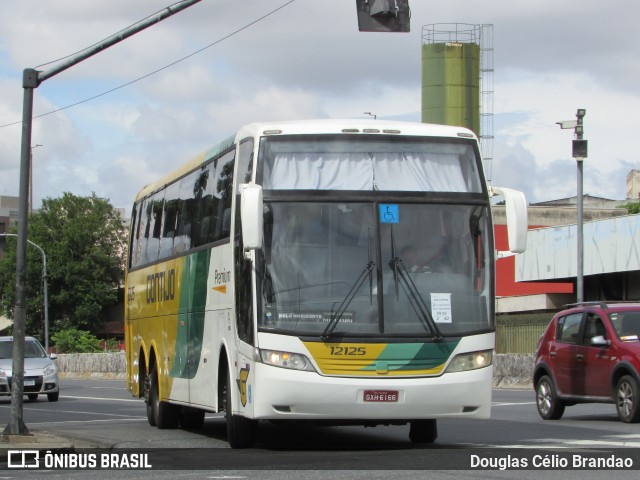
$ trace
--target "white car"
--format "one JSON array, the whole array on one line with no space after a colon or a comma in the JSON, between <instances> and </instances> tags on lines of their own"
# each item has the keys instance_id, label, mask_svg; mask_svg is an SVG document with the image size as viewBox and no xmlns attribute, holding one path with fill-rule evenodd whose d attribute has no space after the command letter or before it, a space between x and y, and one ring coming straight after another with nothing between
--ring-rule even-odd
<instances>
[{"instance_id":1,"label":"white car","mask_svg":"<svg viewBox=\"0 0 640 480\"><path fill-rule=\"evenodd\" d=\"M37 400L39 394L46 394L49 401L56 402L59 397L59 385L57 369L52 360L56 358L55 354L48 356L39 341L33 337L26 337L24 352L24 393L32 401ZM0 341L0 396L11 395L12 370L13 358L13 336L1 336Z\"/></svg>"}]
</instances>

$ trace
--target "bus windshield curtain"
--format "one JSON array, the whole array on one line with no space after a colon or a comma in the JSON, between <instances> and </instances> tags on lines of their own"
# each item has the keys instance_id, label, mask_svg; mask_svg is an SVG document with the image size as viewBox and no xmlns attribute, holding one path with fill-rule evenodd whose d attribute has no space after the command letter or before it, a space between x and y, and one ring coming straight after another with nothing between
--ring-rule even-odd
<instances>
[{"instance_id":1,"label":"bus windshield curtain","mask_svg":"<svg viewBox=\"0 0 640 480\"><path fill-rule=\"evenodd\" d=\"M369 191L374 190L399 191L467 192L473 189L465 180L461 165L460 158L457 154L439 153L331 153L306 153L277 153L270 162L265 163L264 188L282 190L286 189L309 190L348 190Z\"/></svg>"}]
</instances>

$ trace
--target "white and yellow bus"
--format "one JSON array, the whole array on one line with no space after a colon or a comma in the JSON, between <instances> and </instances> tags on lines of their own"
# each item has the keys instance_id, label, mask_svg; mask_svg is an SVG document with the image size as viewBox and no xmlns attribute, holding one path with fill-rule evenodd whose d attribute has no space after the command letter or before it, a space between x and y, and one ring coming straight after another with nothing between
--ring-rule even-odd
<instances>
[{"instance_id":1,"label":"white and yellow bus","mask_svg":"<svg viewBox=\"0 0 640 480\"><path fill-rule=\"evenodd\" d=\"M149 424L162 428L196 428L203 425L205 412L225 412L230 446L245 447L253 445L260 420L373 425L409 423L412 442L435 442L438 418L487 418L490 413L494 340L494 248L489 189L484 180L477 138L465 128L374 120L326 120L252 124L138 193L133 207L126 281L127 296L125 321L128 388L135 397L145 397ZM508 207L511 251L523 251L526 235L526 207L523 194L503 188Z\"/></svg>"}]
</instances>

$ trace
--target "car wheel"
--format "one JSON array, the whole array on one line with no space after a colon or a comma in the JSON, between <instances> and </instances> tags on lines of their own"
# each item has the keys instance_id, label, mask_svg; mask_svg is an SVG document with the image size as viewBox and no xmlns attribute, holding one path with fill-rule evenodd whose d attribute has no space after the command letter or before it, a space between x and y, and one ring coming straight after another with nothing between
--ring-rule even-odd
<instances>
[{"instance_id":1,"label":"car wheel","mask_svg":"<svg viewBox=\"0 0 640 480\"><path fill-rule=\"evenodd\" d=\"M37 400L39 395L37 394L28 394L28 399L31 401L35 401Z\"/></svg>"},{"instance_id":2,"label":"car wheel","mask_svg":"<svg viewBox=\"0 0 640 480\"><path fill-rule=\"evenodd\" d=\"M434 418L433 420L415 420L410 422L410 426L409 437L412 443L429 444L434 443L438 436L437 427L437 422Z\"/></svg>"},{"instance_id":3,"label":"car wheel","mask_svg":"<svg viewBox=\"0 0 640 480\"><path fill-rule=\"evenodd\" d=\"M536 402L539 415L546 420L556 420L562 417L565 409L565 404L562 400L558 398L554 385L550 377L545 375L538 382L536 388Z\"/></svg>"},{"instance_id":4,"label":"car wheel","mask_svg":"<svg viewBox=\"0 0 640 480\"><path fill-rule=\"evenodd\" d=\"M57 392L48 393L47 396L49 402L54 402L58 401L59 397L59 391Z\"/></svg>"},{"instance_id":5,"label":"car wheel","mask_svg":"<svg viewBox=\"0 0 640 480\"><path fill-rule=\"evenodd\" d=\"M224 405L228 440L231 448L247 448L253 446L255 442L257 429L257 421L237 415L233 415L232 411L231 390L231 381L230 374L227 374L226 383L224 387L224 397L225 401Z\"/></svg>"},{"instance_id":6,"label":"car wheel","mask_svg":"<svg viewBox=\"0 0 640 480\"><path fill-rule=\"evenodd\" d=\"M152 412L155 422L156 427L160 429L173 429L178 427L179 419L179 407L169 403L160 400L159 393L157 373L155 367L150 374L150 401Z\"/></svg>"},{"instance_id":7,"label":"car wheel","mask_svg":"<svg viewBox=\"0 0 640 480\"><path fill-rule=\"evenodd\" d=\"M637 423L640 419L640 389L636 380L631 375L625 375L618 381L616 389L616 407L619 418L626 423Z\"/></svg>"}]
</instances>

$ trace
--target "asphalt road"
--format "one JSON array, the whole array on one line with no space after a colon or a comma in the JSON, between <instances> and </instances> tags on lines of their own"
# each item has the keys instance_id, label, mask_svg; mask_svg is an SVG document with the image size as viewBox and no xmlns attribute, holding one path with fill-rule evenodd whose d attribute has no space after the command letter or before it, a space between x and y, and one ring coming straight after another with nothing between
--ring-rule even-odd
<instances>
[{"instance_id":1,"label":"asphalt road","mask_svg":"<svg viewBox=\"0 0 640 480\"><path fill-rule=\"evenodd\" d=\"M59 402L48 402L46 396L34 402L24 401L24 420L29 430L48 432L83 440L88 445L114 449L152 449L154 467L169 471L166 477L154 470L154 478L181 478L191 468L204 465L206 469L217 469L217 473L191 472L192 476L203 474L206 478L422 478L433 463L440 465L445 457L457 467L469 466L470 456L486 457L541 454L553 461L554 453L619 449L640 452L640 427L618 422L613 405L581 405L568 408L560 421L542 421L536 411L533 392L526 390L494 390L492 419L479 421L443 420L438 422L439 438L434 446L416 446L409 443L407 426L375 427L312 427L284 428L266 423L261 426L256 448L245 450L231 450L226 442L225 421L218 415L207 416L204 428L198 431L160 430L148 425L143 401L132 398L125 389L123 381L63 379ZM460 471L449 472L452 478L541 478L541 474L553 476L548 478L603 478L597 471L549 471L545 468L515 472L494 468L490 470ZM129 470L121 477L121 472L91 472L77 478L144 478L149 472ZM0 422L8 423L10 415L10 399L0 399ZM637 478L637 471L615 471L613 478ZM47 474L54 478L75 478L67 474L76 472L50 470ZM12 471L12 478L26 478Z\"/></svg>"}]
</instances>

